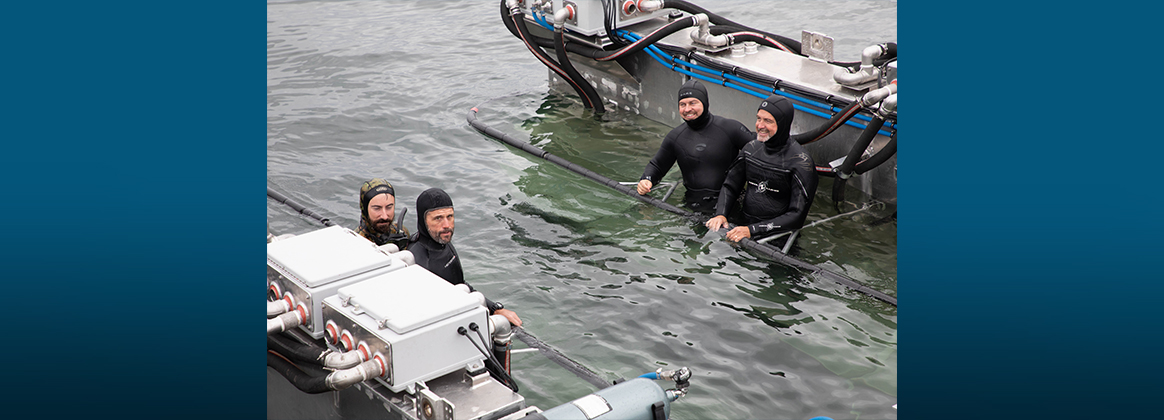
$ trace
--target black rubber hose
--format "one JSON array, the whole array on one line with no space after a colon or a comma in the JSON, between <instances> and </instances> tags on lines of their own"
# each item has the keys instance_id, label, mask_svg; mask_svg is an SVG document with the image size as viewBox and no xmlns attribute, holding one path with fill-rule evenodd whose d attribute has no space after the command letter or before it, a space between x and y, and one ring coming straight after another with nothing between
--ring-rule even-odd
<instances>
[{"instance_id":1,"label":"black rubber hose","mask_svg":"<svg viewBox=\"0 0 1164 420\"><path fill-rule=\"evenodd\" d=\"M805 132L792 135L791 139L802 145L812 143L825 137L833 132L858 113L860 101L859 100L852 103L841 111L834 115L827 121L815 128Z\"/></svg>"},{"instance_id":2,"label":"black rubber hose","mask_svg":"<svg viewBox=\"0 0 1164 420\"><path fill-rule=\"evenodd\" d=\"M328 219L323 217L308 209L304 206L298 203L297 203L268 187L267 192L268 197L288 206L295 210L301 214L311 217L319 221L326 226L334 226L335 224Z\"/></svg>"},{"instance_id":3,"label":"black rubber hose","mask_svg":"<svg viewBox=\"0 0 1164 420\"><path fill-rule=\"evenodd\" d=\"M871 157L856 164L853 169L855 174L862 174L871 170L877 167L886 161L896 153L896 138L897 132L894 131L888 144ZM836 170L831 167L816 166L815 169L819 176L836 177Z\"/></svg>"},{"instance_id":4,"label":"black rubber hose","mask_svg":"<svg viewBox=\"0 0 1164 420\"><path fill-rule=\"evenodd\" d=\"M731 35L733 44L747 41L751 41L774 48L800 55L801 43L776 35L748 28L738 28L728 25L716 25L709 28L711 35L720 35L727 34Z\"/></svg>"},{"instance_id":5,"label":"black rubber hose","mask_svg":"<svg viewBox=\"0 0 1164 420\"><path fill-rule=\"evenodd\" d=\"M566 45L568 51L586 57L593 58L608 54L608 50L599 49L585 46L575 43L571 43ZM517 28L509 17L509 9L506 7L505 0L501 0L501 14L502 20L509 31L515 38L523 39ZM552 39L538 36L530 33L529 37L537 46L550 49L554 48L554 42Z\"/></svg>"},{"instance_id":6,"label":"black rubber hose","mask_svg":"<svg viewBox=\"0 0 1164 420\"><path fill-rule=\"evenodd\" d=\"M725 26L717 31L732 32L738 32L742 29L763 34L778 41L791 49L794 54L801 55L801 43L793 39L752 28L730 20L692 3L680 0L666 0L662 3L664 8L672 8L684 11L693 14L703 13L708 16L710 23L717 26ZM715 29L711 29L713 34L717 34Z\"/></svg>"},{"instance_id":7,"label":"black rubber hose","mask_svg":"<svg viewBox=\"0 0 1164 420\"><path fill-rule=\"evenodd\" d=\"M889 142L873 156L865 160L858 163L854 166L854 174L862 174L877 167L886 161L896 153L896 141L897 132L894 131Z\"/></svg>"},{"instance_id":8,"label":"black rubber hose","mask_svg":"<svg viewBox=\"0 0 1164 420\"><path fill-rule=\"evenodd\" d=\"M668 23L667 26L657 29L652 33L629 45L614 51L607 51L599 50L589 51L589 54L579 54L581 55L596 59L600 62L609 62L609 60L621 58L634 53L645 49L654 43L681 29L696 26L697 23L694 16L687 16L680 20Z\"/></svg>"},{"instance_id":9,"label":"black rubber hose","mask_svg":"<svg viewBox=\"0 0 1164 420\"><path fill-rule=\"evenodd\" d=\"M568 82L582 100L584 105L589 109L593 105L588 105L589 101L580 85L574 80L563 70L559 64L550 57L538 46L531 43L532 36L529 32L524 19L520 8L515 8L510 11L510 18L517 29L520 37L529 50L552 71L553 71Z\"/></svg>"},{"instance_id":10,"label":"black rubber hose","mask_svg":"<svg viewBox=\"0 0 1164 420\"><path fill-rule=\"evenodd\" d=\"M593 108L597 114L603 114L605 110L601 97L591 84L574 68L568 57L563 38L563 32L561 28L556 28L554 37L555 45L555 49L559 63L566 72L568 76L574 80L575 84L580 86L585 97L584 100L589 103L588 108Z\"/></svg>"},{"instance_id":11,"label":"black rubber hose","mask_svg":"<svg viewBox=\"0 0 1164 420\"><path fill-rule=\"evenodd\" d=\"M268 349L276 352L289 358L297 361L311 363L317 365L322 365L323 361L323 357L327 350L311 345L306 345L281 337L278 334L268 335Z\"/></svg>"},{"instance_id":12,"label":"black rubber hose","mask_svg":"<svg viewBox=\"0 0 1164 420\"><path fill-rule=\"evenodd\" d=\"M682 19L674 21L627 46L615 51L600 57L593 57L599 61L610 61L642 50L662 39L682 29L698 25L697 19L691 15Z\"/></svg>"},{"instance_id":13,"label":"black rubber hose","mask_svg":"<svg viewBox=\"0 0 1164 420\"><path fill-rule=\"evenodd\" d=\"M738 76L758 84L769 85L776 89L839 107L847 107L854 101L833 95L823 95L813 91L782 80L759 74L737 67L727 66L698 55L675 51L666 47L660 47L665 51L674 55L684 56L695 63L724 73Z\"/></svg>"},{"instance_id":14,"label":"black rubber hose","mask_svg":"<svg viewBox=\"0 0 1164 420\"><path fill-rule=\"evenodd\" d=\"M326 384L326 380L327 376L311 376L300 369L277 353L269 350L267 354L267 365L275 370L279 373L301 391L310 394L317 394L325 392L332 391Z\"/></svg>"},{"instance_id":15,"label":"black rubber hose","mask_svg":"<svg viewBox=\"0 0 1164 420\"><path fill-rule=\"evenodd\" d=\"M859 159L883 125L885 121L878 116L874 116L871 122L869 123L853 145L842 164L836 170L837 176L833 183L832 194L834 209L840 214L840 205L844 200L844 191L846 184L847 178L852 175L854 167Z\"/></svg>"},{"instance_id":16,"label":"black rubber hose","mask_svg":"<svg viewBox=\"0 0 1164 420\"><path fill-rule=\"evenodd\" d=\"M493 138L529 153L534 156L545 159L566 169L584 176L634 198L697 223L702 223L706 220L701 216L651 197L638 194L636 190L605 177L529 144L515 139L479 121L476 116L478 108L474 107L467 113L467 121L475 129ZM897 306L896 299L863 285L841 274L832 272L815 265L790 257L770 245L743 238L739 243L743 247L778 263L806 270L825 278L835 281L852 289Z\"/></svg>"}]
</instances>

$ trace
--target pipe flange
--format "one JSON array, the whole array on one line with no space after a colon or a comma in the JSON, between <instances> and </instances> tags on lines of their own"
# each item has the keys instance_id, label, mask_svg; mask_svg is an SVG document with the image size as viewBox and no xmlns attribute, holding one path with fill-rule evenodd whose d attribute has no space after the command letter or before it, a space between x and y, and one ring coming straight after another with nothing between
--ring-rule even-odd
<instances>
[{"instance_id":1,"label":"pipe flange","mask_svg":"<svg viewBox=\"0 0 1164 420\"><path fill-rule=\"evenodd\" d=\"M361 361L365 361L370 360L372 355L368 346L365 341L361 340L356 347L360 356Z\"/></svg>"},{"instance_id":2,"label":"pipe flange","mask_svg":"<svg viewBox=\"0 0 1164 420\"><path fill-rule=\"evenodd\" d=\"M354 346L353 341L354 340L351 334L348 330L344 329L340 335L339 344L345 352L353 350Z\"/></svg>"},{"instance_id":3,"label":"pipe flange","mask_svg":"<svg viewBox=\"0 0 1164 420\"><path fill-rule=\"evenodd\" d=\"M332 320L328 320L325 325L325 338L328 344L337 345L339 340L340 335L338 325Z\"/></svg>"}]
</instances>

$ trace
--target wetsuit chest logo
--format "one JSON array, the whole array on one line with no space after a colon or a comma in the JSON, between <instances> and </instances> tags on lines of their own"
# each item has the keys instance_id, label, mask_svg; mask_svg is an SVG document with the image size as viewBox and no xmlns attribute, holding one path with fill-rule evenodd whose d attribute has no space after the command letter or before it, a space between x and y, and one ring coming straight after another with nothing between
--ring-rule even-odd
<instances>
[{"instance_id":1,"label":"wetsuit chest logo","mask_svg":"<svg viewBox=\"0 0 1164 420\"><path fill-rule=\"evenodd\" d=\"M695 146L695 151L697 152L701 152L705 150L707 146L705 143L700 143Z\"/></svg>"},{"instance_id":2,"label":"wetsuit chest logo","mask_svg":"<svg viewBox=\"0 0 1164 420\"><path fill-rule=\"evenodd\" d=\"M749 182L747 183L757 188L755 190L759 193L763 193L768 191L779 192L779 190L768 187L768 182L769 181L765 180L758 183L754 182Z\"/></svg>"}]
</instances>

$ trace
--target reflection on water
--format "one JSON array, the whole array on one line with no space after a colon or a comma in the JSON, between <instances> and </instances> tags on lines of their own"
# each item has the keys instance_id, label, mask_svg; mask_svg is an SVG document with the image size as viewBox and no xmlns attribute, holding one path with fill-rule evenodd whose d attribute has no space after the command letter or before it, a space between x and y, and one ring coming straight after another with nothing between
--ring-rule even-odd
<instances>
[{"instance_id":1,"label":"reflection on water","mask_svg":"<svg viewBox=\"0 0 1164 420\"><path fill-rule=\"evenodd\" d=\"M732 418L897 418L896 308L800 271L762 260L726 242L700 225L625 196L550 163L533 158L471 130L464 120L469 107L480 106L479 119L491 126L612 179L635 181L670 128L615 109L597 118L570 95L548 91L545 70L501 25L494 2L308 2L268 3L268 182L274 189L351 229L359 222L356 201L359 183L376 176L393 181L399 205L413 207L417 193L432 186L446 189L457 207L456 243L472 285L519 312L529 332L610 380L664 368L689 366L694 374L689 395L673 405L672 419ZM798 243L797 257L896 296L896 222L875 224L894 210L876 209L805 230ZM697 2L732 19L791 35L821 19L841 50L859 51L867 43L896 40L834 22L838 15L876 16L896 7L894 2L771 2L758 10L753 2ZM514 354L514 375L529 403L546 409L583 396L594 388L535 353ZM270 201L266 211L273 232L304 233L320 226ZM831 181L823 178L809 220L835 215L827 196ZM681 186L668 202L680 204ZM417 221L411 211L405 222L411 229ZM675 168L667 179L680 179Z\"/></svg>"}]
</instances>

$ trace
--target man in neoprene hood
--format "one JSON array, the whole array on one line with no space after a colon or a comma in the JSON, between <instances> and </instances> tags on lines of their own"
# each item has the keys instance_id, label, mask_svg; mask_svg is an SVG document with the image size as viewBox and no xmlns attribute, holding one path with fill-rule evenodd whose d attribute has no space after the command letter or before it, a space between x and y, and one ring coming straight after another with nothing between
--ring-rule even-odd
<instances>
[{"instance_id":1,"label":"man in neoprene hood","mask_svg":"<svg viewBox=\"0 0 1164 420\"><path fill-rule=\"evenodd\" d=\"M409 231L394 221L396 208L394 187L387 181L380 178L374 178L362 184L360 191L360 201L361 221L355 232L379 246L391 243L397 246L397 250L403 250L408 246L409 238Z\"/></svg>"},{"instance_id":2,"label":"man in neoprene hood","mask_svg":"<svg viewBox=\"0 0 1164 420\"><path fill-rule=\"evenodd\" d=\"M742 212L746 225L733 228L724 236L735 243L744 238L758 238L797 229L803 226L817 188L818 178L813 161L802 145L789 140L794 111L791 102L784 97L773 95L762 101L757 112L757 139L747 144L740 152L728 171L712 218L705 223L710 230L717 231L728 224L727 217L740 194L744 194Z\"/></svg>"},{"instance_id":3,"label":"man in neoprene hood","mask_svg":"<svg viewBox=\"0 0 1164 420\"><path fill-rule=\"evenodd\" d=\"M709 111L710 105L707 90L699 81L692 79L682 85L678 93L678 104L680 115L684 122L669 132L663 140L656 154L647 165L637 187L638 194L647 194L667 173L677 161L686 191L685 204L693 210L708 213L714 209L727 170L743 146L754 138L754 134L744 125L738 121L714 115Z\"/></svg>"},{"instance_id":4,"label":"man in neoprene hood","mask_svg":"<svg viewBox=\"0 0 1164 420\"><path fill-rule=\"evenodd\" d=\"M411 238L412 243L408 249L414 256L416 265L422 266L452 284L466 284L472 292L473 287L465 282L462 266L458 255L451 242L455 225L453 204L449 195L439 188L431 188L419 194L416 205L417 217L417 231ZM521 320L514 311L505 308L501 303L486 299L486 305L491 314L504 315L513 326L521 326Z\"/></svg>"}]
</instances>

